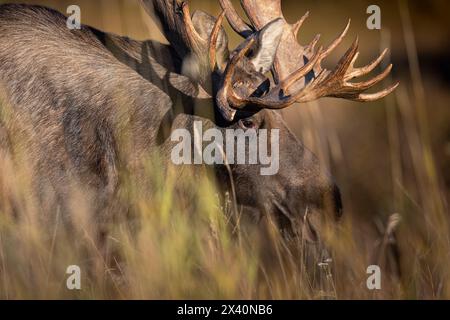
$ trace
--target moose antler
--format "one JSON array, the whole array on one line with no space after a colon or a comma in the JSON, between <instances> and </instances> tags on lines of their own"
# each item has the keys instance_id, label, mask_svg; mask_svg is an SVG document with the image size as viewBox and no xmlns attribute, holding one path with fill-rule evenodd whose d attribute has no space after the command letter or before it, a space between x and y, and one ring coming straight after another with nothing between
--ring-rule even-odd
<instances>
[{"instance_id":1,"label":"moose antler","mask_svg":"<svg viewBox=\"0 0 450 320\"><path fill-rule=\"evenodd\" d=\"M254 33L254 29L245 22L240 17L229 0L219 0L221 6L226 13L227 19L229 22L234 31L239 34L243 37L246 38L252 34Z\"/></svg>"},{"instance_id":2,"label":"moose antler","mask_svg":"<svg viewBox=\"0 0 450 320\"><path fill-rule=\"evenodd\" d=\"M235 106L241 107L250 106L258 108L281 109L298 102L307 102L323 97L331 97L342 98L355 101L373 101L383 98L395 90L399 83L397 83L377 93L368 94L364 92L386 78L392 69L392 65L388 66L381 74L367 81L356 83L349 82L350 80L368 74L378 66L386 54L386 50L370 64L361 68L355 68L354 65L358 56L358 38L340 60L336 67L331 71L322 67L321 62L341 43L349 28L350 20L343 31L329 47L315 51L320 35L316 36L308 46L302 46L296 41L297 34L309 14L308 12L294 25L287 23L283 15L281 7L281 0L241 0L242 5L245 12L256 30L259 30L267 24L276 19L284 20L284 32L274 62L273 71L276 84L264 97L240 97L235 93L231 82L231 78L239 59L242 59L251 48L251 39L247 39L247 44L237 53L227 67L223 88L219 93L222 100L227 96L229 101ZM245 23L237 14L229 0L219 0L231 25L242 34L245 30ZM306 78L311 73L311 79L308 83Z\"/></svg>"},{"instance_id":3,"label":"moose antler","mask_svg":"<svg viewBox=\"0 0 450 320\"><path fill-rule=\"evenodd\" d=\"M208 67L213 70L217 65L216 56L217 42L221 29L225 13L223 12L217 19L209 37L202 37L197 30L192 19L190 8L187 1L167 0L141 0L144 8L150 13L155 13L161 22L163 32L167 39L174 48L182 60L190 56L195 55L198 63L202 64L202 67ZM223 66L217 66L220 68Z\"/></svg>"}]
</instances>

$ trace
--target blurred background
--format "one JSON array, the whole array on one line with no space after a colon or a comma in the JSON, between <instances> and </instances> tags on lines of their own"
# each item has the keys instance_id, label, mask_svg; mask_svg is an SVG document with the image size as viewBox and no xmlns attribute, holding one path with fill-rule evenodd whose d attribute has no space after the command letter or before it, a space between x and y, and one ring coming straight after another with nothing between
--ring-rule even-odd
<instances>
[{"instance_id":1,"label":"blurred background","mask_svg":"<svg viewBox=\"0 0 450 320\"><path fill-rule=\"evenodd\" d=\"M397 212L405 218L424 216L431 210L447 214L450 184L450 60L450 4L447 0L415 1L401 0L397 1L325 0L318 1L306 0L300 1L286 0L282 2L287 21L294 22L309 10L311 14L299 35L299 42L308 44L316 33L321 33L321 44L327 44L337 36L346 24L348 18L352 18L352 25L346 40L327 62L331 65L343 54L358 34L360 41L360 65L367 64L386 47L390 48L390 56L383 64L394 63L393 75L381 86L386 86L394 81L400 81L401 85L395 93L379 102L363 104L331 99L325 99L306 105L298 105L284 112L291 128L309 148L316 152L325 166L330 169L343 193L345 211L356 220L370 224ZM15 2L46 5L64 12L69 5L76 4L81 7L82 23L94 26L102 30L140 39L155 39L165 41L152 19L141 9L137 0L22 0L1 2ZM377 4L381 8L382 30L368 30L366 23L369 16L366 12L368 5ZM221 11L216 1L198 1L191 0L192 9L201 9L215 15ZM241 41L226 25L233 47ZM236 0L236 8L240 8Z\"/></svg>"}]
</instances>

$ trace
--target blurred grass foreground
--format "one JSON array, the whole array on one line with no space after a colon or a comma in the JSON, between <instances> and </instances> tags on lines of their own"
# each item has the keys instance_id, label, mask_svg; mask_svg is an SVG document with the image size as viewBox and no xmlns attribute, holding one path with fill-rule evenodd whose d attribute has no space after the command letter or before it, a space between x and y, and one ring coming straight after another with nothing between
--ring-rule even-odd
<instances>
[{"instance_id":1,"label":"blurred grass foreground","mask_svg":"<svg viewBox=\"0 0 450 320\"><path fill-rule=\"evenodd\" d=\"M444 1L430 1L428 10L423 10L417 1L379 1L393 10L386 14L385 30L374 36L366 32L364 14L353 23L362 30L362 43L375 50L382 46L393 47L391 55L401 87L385 101L368 106L328 100L287 111L293 131L318 155L325 166L330 168L343 191L345 214L337 229L323 231L334 260L318 264L307 260L307 244L290 242L284 239L270 219L254 227L230 222L231 200L221 205L212 179L189 176L181 180L174 169L162 174L157 160L149 158L145 178L149 186L142 186L130 173L123 173L123 185L117 197L132 212L107 226L110 249L121 261L106 261L94 238L95 221L90 213L89 196L76 187L72 193L71 220L77 221L68 228L59 211L39 206L33 196L29 170L7 154L0 153L0 299L349 299L450 299L450 218L448 208L450 177L448 165L450 141L448 75L431 67L425 73L420 65L430 66L426 57L437 57L447 50L444 33L435 35L441 42L437 46L432 39L424 39L414 29L415 24L429 22L449 5ZM143 22L134 30L123 19L112 22L104 18L108 7L130 17L144 17L134 1L98 1L96 9L92 1L77 1L90 8L87 22L113 31L138 37L150 37ZM320 26L321 32L334 36L332 28L345 22L348 15L369 5L364 1L345 1L333 17L335 3L327 0L320 4L310 1L297 5L286 1L294 10L285 11L290 15L300 16L308 9L315 14L309 35L319 28L317 20L329 22L331 26ZM372 264L382 265L382 290L368 290L366 268ZM69 276L66 272L70 265L79 265L81 272L81 290L68 290L66 283ZM53 6L63 12L67 1L19 1ZM215 15L218 11L217 6L208 4L205 9ZM103 25L93 12L100 12L107 24ZM425 22L414 20L420 11ZM199 8L203 2L193 1Z\"/></svg>"}]
</instances>

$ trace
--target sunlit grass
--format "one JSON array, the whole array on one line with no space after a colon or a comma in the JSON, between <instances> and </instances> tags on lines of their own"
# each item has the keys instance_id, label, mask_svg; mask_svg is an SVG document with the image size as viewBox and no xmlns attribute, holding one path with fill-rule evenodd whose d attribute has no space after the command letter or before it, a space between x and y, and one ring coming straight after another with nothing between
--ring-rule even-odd
<instances>
[{"instance_id":1,"label":"sunlit grass","mask_svg":"<svg viewBox=\"0 0 450 320\"><path fill-rule=\"evenodd\" d=\"M244 226L237 229L230 221L230 213L222 207L210 178L186 179L180 184L175 170L170 169L164 174L151 164L147 167L148 181L152 181L155 192L150 193L130 176L119 199L128 205L127 217L119 217L123 212L114 212L118 217L109 226L108 240L109 254L105 254L95 239L95 226L82 192L73 191L72 228L65 226L58 211L49 214L32 199L29 184L18 178L21 170L16 167L12 171L8 159L2 158L2 185L3 195L0 217L0 297L4 299L39 298L64 299L175 299L264 299L377 298L449 298L447 265L449 261L448 217L436 211L424 211L416 209L414 215L403 214L396 238L401 249L403 273L399 276L384 268L383 289L374 293L366 288L366 269L369 264L379 262L381 266L389 266L381 260L372 259L377 246L369 238L357 239L360 234L350 218L344 219L339 226L323 230L323 236L333 254L334 260L325 265L316 260L310 261L301 253L307 244L286 242L279 234L277 228L268 220L253 228ZM82 291L69 291L66 286L66 270L69 265L79 265L82 271Z\"/></svg>"}]
</instances>

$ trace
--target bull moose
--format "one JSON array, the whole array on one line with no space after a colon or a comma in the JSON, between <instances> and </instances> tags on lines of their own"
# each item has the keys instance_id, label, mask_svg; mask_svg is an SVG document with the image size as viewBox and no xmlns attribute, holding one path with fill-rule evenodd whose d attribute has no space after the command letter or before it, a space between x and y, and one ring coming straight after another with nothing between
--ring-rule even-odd
<instances>
[{"instance_id":1,"label":"bull moose","mask_svg":"<svg viewBox=\"0 0 450 320\"><path fill-rule=\"evenodd\" d=\"M5 4L0 6L0 99L2 107L1 132L1 146L5 152L11 152L10 145L19 138L30 162L33 184L41 200L50 196L63 205L74 181L89 191L103 219L108 219L108 206L121 184L118 172L123 169L136 172L142 169L141 159L150 153L157 153L163 158L163 171L170 161L170 150L175 146L168 133L180 127L192 132L194 122L199 121L208 128L252 130L278 128L280 169L274 176L259 175L259 164L213 164L212 169L222 190L234 189L237 205L243 213L253 217L273 215L283 228L296 221L306 225L309 231L302 235L311 242L317 241L316 220L330 210L337 218L343 213L340 192L329 173L321 169L317 159L288 128L278 110L290 107L301 108L303 103L324 97L332 97L358 101L375 101L389 94L396 88L396 84L376 93L364 93L385 78L391 70L391 65L379 75L363 82L349 82L355 78L369 74L381 63L386 51L366 67L354 67L358 52L357 39L331 71L320 64L341 42L349 29L349 24L329 47L316 49L319 36L306 46L300 45L295 38L308 14L291 26L283 16L280 0L242 0L242 6L251 24L241 18L229 0L219 0L223 10L218 19L200 10L191 15L188 3L174 0L141 0L146 11L156 16L169 45L153 41L138 41L108 33L84 25L79 29L68 29L66 16L52 9L31 5ZM235 49L229 51L227 35L222 25L225 18L244 41ZM126 144L120 142L125 134L128 138Z\"/></svg>"}]
</instances>

